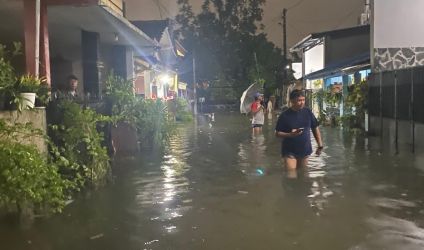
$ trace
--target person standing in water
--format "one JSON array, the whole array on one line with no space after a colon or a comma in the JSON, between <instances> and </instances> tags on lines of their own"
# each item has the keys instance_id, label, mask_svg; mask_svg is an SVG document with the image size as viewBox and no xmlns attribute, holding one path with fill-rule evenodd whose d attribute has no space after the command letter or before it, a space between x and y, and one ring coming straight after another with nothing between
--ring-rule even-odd
<instances>
[{"instance_id":1,"label":"person standing in water","mask_svg":"<svg viewBox=\"0 0 424 250\"><path fill-rule=\"evenodd\" d=\"M263 105L262 106L263 98L263 94L257 92L254 96L255 100L251 105L252 121L252 125L253 133L258 133L262 131L263 123L264 125L265 115L264 117L265 109Z\"/></svg>"},{"instance_id":2,"label":"person standing in water","mask_svg":"<svg viewBox=\"0 0 424 250\"><path fill-rule=\"evenodd\" d=\"M307 166L308 158L312 153L312 149L310 132L312 132L318 146L315 154L320 155L323 149L323 145L320 131L318 127L318 121L310 109L305 107L305 95L303 90L293 90L290 94L290 99L291 107L282 113L281 114L278 119L275 132L276 136L282 138L282 143L281 152L284 163L288 170L292 170Z\"/></svg>"}]
</instances>

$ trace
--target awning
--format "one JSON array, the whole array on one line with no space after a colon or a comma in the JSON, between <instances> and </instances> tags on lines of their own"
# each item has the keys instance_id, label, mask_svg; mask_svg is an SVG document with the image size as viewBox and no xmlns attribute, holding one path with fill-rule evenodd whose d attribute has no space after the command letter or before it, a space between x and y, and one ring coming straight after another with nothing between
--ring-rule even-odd
<instances>
[{"instance_id":1,"label":"awning","mask_svg":"<svg viewBox=\"0 0 424 250\"><path fill-rule=\"evenodd\" d=\"M133 46L137 50L142 50L146 53L148 49L152 51L159 45L131 23L125 18L107 6L96 5L78 6L67 6L52 6L48 7L49 30L52 38L55 42L77 44L81 42L80 34L81 30L99 33L101 42L105 44Z\"/></svg>"},{"instance_id":2,"label":"awning","mask_svg":"<svg viewBox=\"0 0 424 250\"><path fill-rule=\"evenodd\" d=\"M351 34L357 32L368 32L369 34L370 26L371 25L361 25L357 26L339 29L326 31L322 32L312 33L297 43L292 47L290 48L290 52L293 52L298 51L303 49L307 50L315 46L323 41L325 37L335 35Z\"/></svg>"},{"instance_id":3,"label":"awning","mask_svg":"<svg viewBox=\"0 0 424 250\"><path fill-rule=\"evenodd\" d=\"M361 54L355 57L354 57L336 62L329 65L323 69L309 74L304 77L306 79L311 80L330 77L335 76L349 74L360 70L365 69L370 67L370 55L367 51L367 53Z\"/></svg>"}]
</instances>

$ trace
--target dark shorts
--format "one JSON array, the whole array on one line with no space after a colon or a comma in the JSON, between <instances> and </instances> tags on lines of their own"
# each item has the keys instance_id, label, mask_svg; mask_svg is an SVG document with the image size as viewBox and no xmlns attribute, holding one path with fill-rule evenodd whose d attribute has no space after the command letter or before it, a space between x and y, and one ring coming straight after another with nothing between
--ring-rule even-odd
<instances>
[{"instance_id":1,"label":"dark shorts","mask_svg":"<svg viewBox=\"0 0 424 250\"><path fill-rule=\"evenodd\" d=\"M296 159L301 159L306 158L310 156L310 153L300 153L299 155L299 153L285 152L283 150L282 155L282 157L284 157Z\"/></svg>"},{"instance_id":2,"label":"dark shorts","mask_svg":"<svg viewBox=\"0 0 424 250\"><path fill-rule=\"evenodd\" d=\"M252 124L252 128L260 128L264 125L261 124Z\"/></svg>"}]
</instances>

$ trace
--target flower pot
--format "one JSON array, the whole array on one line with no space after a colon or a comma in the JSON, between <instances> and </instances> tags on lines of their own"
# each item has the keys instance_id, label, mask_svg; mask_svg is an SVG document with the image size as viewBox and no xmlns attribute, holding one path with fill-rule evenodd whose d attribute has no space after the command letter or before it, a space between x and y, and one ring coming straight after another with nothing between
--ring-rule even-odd
<instances>
[{"instance_id":1,"label":"flower pot","mask_svg":"<svg viewBox=\"0 0 424 250\"><path fill-rule=\"evenodd\" d=\"M33 108L34 108L36 94L34 93L20 93L21 101L20 106L20 110L28 109Z\"/></svg>"}]
</instances>

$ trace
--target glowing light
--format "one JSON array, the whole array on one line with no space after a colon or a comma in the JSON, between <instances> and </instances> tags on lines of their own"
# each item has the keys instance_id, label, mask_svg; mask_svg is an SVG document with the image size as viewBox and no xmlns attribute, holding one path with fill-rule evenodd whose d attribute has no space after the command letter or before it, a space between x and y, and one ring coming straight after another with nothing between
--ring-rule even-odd
<instances>
[{"instance_id":1,"label":"glowing light","mask_svg":"<svg viewBox=\"0 0 424 250\"><path fill-rule=\"evenodd\" d=\"M159 76L159 81L163 84L170 84L170 83L172 79L169 75L165 74L163 74Z\"/></svg>"}]
</instances>

